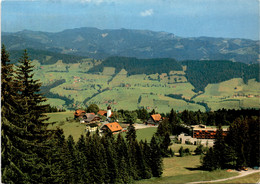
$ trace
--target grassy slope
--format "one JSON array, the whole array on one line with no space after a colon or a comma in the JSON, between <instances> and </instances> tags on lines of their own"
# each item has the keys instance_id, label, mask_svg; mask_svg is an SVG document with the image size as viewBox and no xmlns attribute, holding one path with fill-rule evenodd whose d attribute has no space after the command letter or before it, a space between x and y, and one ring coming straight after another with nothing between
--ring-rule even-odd
<instances>
[{"instance_id":1,"label":"grassy slope","mask_svg":"<svg viewBox=\"0 0 260 184\"><path fill-rule=\"evenodd\" d=\"M245 97L238 97L234 98L233 95L239 94L243 95L247 95L251 94L256 95L260 95L260 83L256 82L255 79L250 79L246 85L241 78L236 78L217 84L209 84L205 89L205 93L196 97L196 98L193 100L197 102L202 101L206 102L211 109L214 110L220 109L224 107L227 108L231 109L246 108L260 108L260 102L258 97L249 98Z\"/></svg>"},{"instance_id":2,"label":"grassy slope","mask_svg":"<svg viewBox=\"0 0 260 184\"><path fill-rule=\"evenodd\" d=\"M149 127L151 128L140 129L136 130L137 139L138 141L143 140L143 141L147 140L147 142L150 142L151 139L155 132L156 132L157 128L153 127ZM125 137L126 133L121 133L122 136Z\"/></svg>"},{"instance_id":3,"label":"grassy slope","mask_svg":"<svg viewBox=\"0 0 260 184\"><path fill-rule=\"evenodd\" d=\"M67 118L72 119L74 118L73 111L69 111L65 112L49 113L46 113L46 115L51 118L48 121L49 123L54 122L58 122L52 125L51 124L47 127L50 129L55 129L58 127L62 129L63 129L65 137L67 138L71 134L76 142L80 136L81 135L85 133L85 125L79 123L79 121L68 121L66 120Z\"/></svg>"},{"instance_id":4,"label":"grassy slope","mask_svg":"<svg viewBox=\"0 0 260 184\"><path fill-rule=\"evenodd\" d=\"M194 181L211 180L225 178L237 175L237 173L231 173L227 172L224 170L214 171L212 172L200 170L198 168L200 165L200 156L188 156L186 157L182 157L164 158L163 162L164 166L163 174L161 178L150 178L152 179L138 181L137 183L148 183L146 184L153 183L185 183Z\"/></svg>"}]
</instances>

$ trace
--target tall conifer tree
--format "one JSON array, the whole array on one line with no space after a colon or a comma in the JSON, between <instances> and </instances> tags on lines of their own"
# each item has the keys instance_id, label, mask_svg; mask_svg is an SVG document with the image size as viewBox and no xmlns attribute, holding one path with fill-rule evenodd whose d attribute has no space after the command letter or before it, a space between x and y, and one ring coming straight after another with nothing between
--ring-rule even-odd
<instances>
[{"instance_id":1,"label":"tall conifer tree","mask_svg":"<svg viewBox=\"0 0 260 184\"><path fill-rule=\"evenodd\" d=\"M47 124L43 122L47 119L43 114L49 106L41 104L47 100L39 93L41 84L38 80L33 79L33 68L32 61L30 61L26 50L25 50L23 55L18 62L19 62L16 72L15 79L16 85L17 83L16 89L18 93L17 97L19 100L19 107L18 112L21 116L21 120L23 123L28 133L25 136L27 140L33 142L31 149L37 156L35 160L34 169L30 170L30 175L31 179L35 182L46 182L49 175L48 169L46 165L47 161L47 154L50 149L48 139L51 135L53 131L47 131Z\"/></svg>"},{"instance_id":2,"label":"tall conifer tree","mask_svg":"<svg viewBox=\"0 0 260 184\"><path fill-rule=\"evenodd\" d=\"M23 116L19 112L20 106L20 102L17 97L17 92L14 87L18 86L14 80L13 72L14 74L13 66L10 64L9 55L5 49L4 45L2 45L1 60L2 65L1 70L1 119L2 117L1 126L1 137L2 141L1 145L2 149L1 154L2 163L1 161L2 181L4 183L28 183L32 181L29 171L34 169L34 159L37 156L31 151L32 146L32 142L26 139L26 136L31 134L27 130L23 121L22 122Z\"/></svg>"}]
</instances>

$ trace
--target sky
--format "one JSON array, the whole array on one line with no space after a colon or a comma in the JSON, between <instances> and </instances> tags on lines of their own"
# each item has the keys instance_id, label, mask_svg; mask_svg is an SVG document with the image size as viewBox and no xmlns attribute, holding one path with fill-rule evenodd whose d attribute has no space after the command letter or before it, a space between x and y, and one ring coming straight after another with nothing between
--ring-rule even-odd
<instances>
[{"instance_id":1,"label":"sky","mask_svg":"<svg viewBox=\"0 0 260 184\"><path fill-rule=\"evenodd\" d=\"M101 29L137 29L169 32L182 37L197 37L202 36L232 38L243 38L259 40L259 6L260 0L1 0L1 31L8 32L17 32L25 29L30 30L37 31L58 32L63 30L84 27L95 27Z\"/></svg>"}]
</instances>

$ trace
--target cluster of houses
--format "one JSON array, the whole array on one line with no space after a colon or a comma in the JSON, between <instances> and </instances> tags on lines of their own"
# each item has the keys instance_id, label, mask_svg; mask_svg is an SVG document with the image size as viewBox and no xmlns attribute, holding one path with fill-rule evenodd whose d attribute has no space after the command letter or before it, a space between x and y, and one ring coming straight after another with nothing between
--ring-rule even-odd
<instances>
[{"instance_id":1,"label":"cluster of houses","mask_svg":"<svg viewBox=\"0 0 260 184\"><path fill-rule=\"evenodd\" d=\"M112 114L114 114L111 112L111 108L109 105L107 108L107 111L103 110L99 110L97 114L97 115L94 113L86 113L86 111L82 110L79 109L74 112L74 117L75 119L79 119L81 123L86 125L86 131L93 132L97 131L99 128L100 133L109 131L113 133L117 133L122 131L123 129L118 122L110 122ZM106 117L106 121L102 122L100 121L102 120L101 116Z\"/></svg>"},{"instance_id":2,"label":"cluster of houses","mask_svg":"<svg viewBox=\"0 0 260 184\"><path fill-rule=\"evenodd\" d=\"M114 134L117 133L124 131L126 130L122 128L122 126L117 122L111 122L111 117L113 114L112 110L111 112L111 107L110 104L107 108L107 110L100 110L96 113L98 114L92 113L86 113L86 111L82 110L79 109L74 112L74 119L79 119L81 123L86 125L86 131L93 132L97 131L99 128L100 133L109 131ZM160 114L154 114L153 116L152 114L145 124L148 125L152 125L154 126L159 124L162 120L162 118ZM104 117L106 118L106 122L101 120L105 118L101 118Z\"/></svg>"},{"instance_id":3,"label":"cluster of houses","mask_svg":"<svg viewBox=\"0 0 260 184\"><path fill-rule=\"evenodd\" d=\"M86 125L86 131L93 132L99 130L100 133L109 132L113 133L114 134L125 131L122 127L118 122L111 122L111 115L112 117L113 113L111 110L111 106L109 105L106 110L100 110L96 113L98 114L92 113L87 113L83 110L76 110L73 117L79 119L81 123ZM217 128L208 127L205 125L200 125L194 125L188 128L192 129L192 135L187 135L183 133L179 135L177 137L179 141L183 144L189 142L189 144L206 144L213 145L216 134ZM150 115L149 119L145 122L146 125L155 126L159 124L163 119L160 114L152 114L154 115ZM228 130L227 128L223 128L223 136L227 135ZM106 119L106 121L102 121L102 119Z\"/></svg>"}]
</instances>

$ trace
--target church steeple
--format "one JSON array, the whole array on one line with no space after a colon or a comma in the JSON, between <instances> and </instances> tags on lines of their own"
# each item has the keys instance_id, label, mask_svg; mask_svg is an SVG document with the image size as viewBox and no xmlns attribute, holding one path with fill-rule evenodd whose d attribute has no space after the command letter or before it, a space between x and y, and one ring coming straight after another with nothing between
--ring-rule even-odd
<instances>
[{"instance_id":1,"label":"church steeple","mask_svg":"<svg viewBox=\"0 0 260 184\"><path fill-rule=\"evenodd\" d=\"M110 120L110 117L112 113L111 112L111 107L112 106L108 105L107 110L107 119Z\"/></svg>"}]
</instances>

